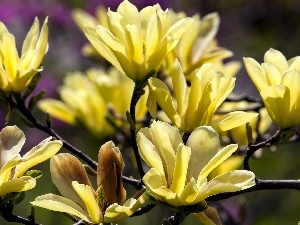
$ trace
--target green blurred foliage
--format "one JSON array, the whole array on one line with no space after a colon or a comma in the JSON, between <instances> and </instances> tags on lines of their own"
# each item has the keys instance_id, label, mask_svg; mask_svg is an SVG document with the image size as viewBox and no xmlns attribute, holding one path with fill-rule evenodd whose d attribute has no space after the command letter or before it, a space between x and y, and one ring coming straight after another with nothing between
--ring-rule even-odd
<instances>
[{"instance_id":1,"label":"green blurred foliage","mask_svg":"<svg viewBox=\"0 0 300 225\"><path fill-rule=\"evenodd\" d=\"M279 0L270 1L266 0L201 0L197 1L191 0L174 0L171 6L177 11L184 11L191 15L199 11L202 17L211 12L218 12L221 18L221 26L217 37L220 45L232 50L236 55L231 59L242 61L242 57L251 57L261 62L264 54L271 47L280 50L288 59L300 54L300 1L296 0L283 1ZM236 202L235 208L226 208L233 215L241 201L246 208L246 219L242 224L264 225L269 224L275 225L290 224L297 224L300 219L300 197L299 192L292 190L260 191L233 198L228 201L220 201L224 204ZM297 141L292 143L285 143L278 145L275 151L264 150L259 158L250 160L251 167L260 179L300 179L299 167L300 163L299 151L300 143ZM54 75L60 79L70 68L81 69L94 64L88 61L84 57L80 56L78 42L70 41L73 36L84 36L72 23L72 30L64 33L61 27L50 27L50 33L52 37L52 42L49 49L50 51L44 71L52 71L58 72ZM84 151L93 159L97 159L98 151L103 140L92 137L81 128L72 128L54 120L54 126L59 134L75 146ZM26 218L30 210L30 203L35 197L47 193L59 193L50 180L49 161L37 167L43 174L42 178L37 181L37 188L27 192L25 201L16 206L14 213ZM145 215L126 220L120 225L139 224L148 225L161 224L162 218L173 215L160 207L156 207ZM73 224L63 214L36 208L36 221L48 225L56 224L61 225ZM246 92L257 96L257 93L246 74L244 68L237 77L238 92ZM137 176L133 161L131 150L124 150L125 167L125 175ZM25 150L42 140L46 135L35 129L27 129L27 138L34 136L33 140L26 143ZM64 0L70 8L83 5L82 1ZM182 225L197 224L197 220L192 216L188 216ZM15 223L9 223L0 218L0 225L15 225ZM67 56L64 60L57 61L56 56L60 55ZM20 124L17 115L10 122ZM128 197L133 194L134 190L129 188ZM3 108L1 104L1 117L5 117ZM62 43L69 47L60 50ZM232 223L224 223L224 225L235 225Z\"/></svg>"}]
</instances>

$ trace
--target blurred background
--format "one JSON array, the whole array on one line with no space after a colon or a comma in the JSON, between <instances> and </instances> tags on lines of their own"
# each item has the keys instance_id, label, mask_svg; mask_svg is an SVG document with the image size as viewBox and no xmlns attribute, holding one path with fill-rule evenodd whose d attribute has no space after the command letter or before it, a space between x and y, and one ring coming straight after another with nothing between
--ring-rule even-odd
<instances>
[{"instance_id":1,"label":"blurred background","mask_svg":"<svg viewBox=\"0 0 300 225\"><path fill-rule=\"evenodd\" d=\"M280 51L289 59L300 54L300 1L296 0L283 1L279 0L270 1L266 0L200 0L196 1L188 0L183 1L177 0L131 0L140 9L145 6L159 3L163 9L172 8L177 12L184 11L190 16L200 12L201 17L212 12L219 12L221 23L217 38L219 45L233 51L234 55L230 60L242 61L242 57L251 57L262 63L264 53L271 47ZM49 49L43 64L43 77L38 86L36 91L46 90L46 97L58 98L57 89L66 73L78 70L83 71L92 66L96 66L94 61L84 57L81 53L81 48L87 41L83 34L74 23L71 17L72 10L80 7L93 15L96 5L103 5L115 10L121 1L111 0L0 0L0 21L4 23L11 33L15 35L19 49L35 17L39 18L40 22L44 21L45 17L49 15ZM277 191L261 191L244 195L220 202L216 207L228 216L228 224L253 224L257 225L274 224L297 224L300 219L300 193L293 190L279 190ZM252 168L260 179L300 179L299 172L300 157L294 157L299 155L300 147L299 142L280 144L275 152L264 151L259 159L250 161ZM95 159L103 141L90 135L86 131L79 127L74 128L64 123L53 119L54 128L68 141ZM38 167L44 174L38 182L38 186L27 194L26 200L15 208L15 214L26 217L30 209L29 202L39 195L51 192L57 193L49 175L49 161ZM162 218L173 214L157 207L147 214L139 217L129 219L119 224L161 224ZM15 124L23 129L27 137L24 152L48 136L33 128L28 128L20 122L18 114L14 113L9 125ZM61 214L40 209L36 209L37 222L47 225L58 224L73 224L70 220ZM243 66L238 75L235 92L249 95L258 96L257 92L247 75ZM0 128L5 127L5 117L7 110L4 105L0 105ZM197 224L195 218L189 216L182 224ZM131 153L127 152L124 160L130 162ZM36 110L38 118L43 121L44 115ZM13 224L7 222L0 218L0 225ZM137 175L127 169L125 175ZM135 191L128 188L129 195Z\"/></svg>"}]
</instances>

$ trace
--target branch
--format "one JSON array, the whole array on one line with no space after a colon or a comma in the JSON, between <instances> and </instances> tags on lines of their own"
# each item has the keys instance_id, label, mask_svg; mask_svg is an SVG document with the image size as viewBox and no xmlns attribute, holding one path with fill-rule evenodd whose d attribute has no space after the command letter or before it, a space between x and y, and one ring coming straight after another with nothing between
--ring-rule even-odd
<instances>
[{"instance_id":1,"label":"branch","mask_svg":"<svg viewBox=\"0 0 300 225\"><path fill-rule=\"evenodd\" d=\"M81 151L75 147L73 146L62 138L50 127L45 126L41 123L33 116L31 112L26 106L23 100L18 97L15 96L16 102L16 106L17 108L23 116L27 119L38 129L50 135L63 142L63 146L68 150L78 157L85 161L86 163L94 169L97 169L97 163L88 156Z\"/></svg>"},{"instance_id":2,"label":"branch","mask_svg":"<svg viewBox=\"0 0 300 225\"><path fill-rule=\"evenodd\" d=\"M42 225L37 223L36 222L32 222L29 220L19 216L15 215L11 213L7 214L9 213L0 213L1 215L6 221L11 222L19 223L27 225Z\"/></svg>"},{"instance_id":3,"label":"branch","mask_svg":"<svg viewBox=\"0 0 300 225\"><path fill-rule=\"evenodd\" d=\"M250 188L235 192L222 193L211 196L205 199L208 201L217 201L222 200L245 193L249 193L254 191L265 190L279 190L292 189L300 191L300 180L264 180L256 179L256 184Z\"/></svg>"},{"instance_id":4,"label":"branch","mask_svg":"<svg viewBox=\"0 0 300 225\"><path fill-rule=\"evenodd\" d=\"M189 213L181 212L177 212L179 213L175 213L173 216L169 217L166 221L165 219L163 224L174 225L178 225L183 222L185 218L189 215Z\"/></svg>"},{"instance_id":5,"label":"branch","mask_svg":"<svg viewBox=\"0 0 300 225\"><path fill-rule=\"evenodd\" d=\"M144 169L143 168L141 159L138 149L136 138L136 126L135 128L136 122L136 115L135 117L136 111L136 105L141 95L140 84L139 86L136 82L134 88L133 93L130 104L130 114L133 124L130 124L130 131L132 147L133 149L137 165L140 175L141 178L145 175ZM139 187L142 188L143 183L141 179L140 183Z\"/></svg>"},{"instance_id":6,"label":"branch","mask_svg":"<svg viewBox=\"0 0 300 225\"><path fill-rule=\"evenodd\" d=\"M17 108L22 115L27 119L38 129L48 134L48 135L52 136L61 141L62 141L64 147L69 151L87 163L89 166L95 170L97 170L97 168L98 164L87 155L66 141L61 137L50 127L44 125L35 118L31 112L26 106L23 100L17 97L15 97L16 101L16 104L13 103ZM124 182L125 182L137 188L138 187L140 186L140 181L135 179L124 176L122 176Z\"/></svg>"},{"instance_id":7,"label":"branch","mask_svg":"<svg viewBox=\"0 0 300 225\"><path fill-rule=\"evenodd\" d=\"M142 215L148 212L153 209L156 205L151 203L150 203L145 206L141 208L140 208L131 215L130 217L133 217Z\"/></svg>"},{"instance_id":8,"label":"branch","mask_svg":"<svg viewBox=\"0 0 300 225\"><path fill-rule=\"evenodd\" d=\"M252 155L259 149L268 146L270 146L276 143L280 142L280 131L277 131L275 134L266 140L262 142L255 145L251 144L249 144L244 160L244 169L250 171L249 160Z\"/></svg>"}]
</instances>

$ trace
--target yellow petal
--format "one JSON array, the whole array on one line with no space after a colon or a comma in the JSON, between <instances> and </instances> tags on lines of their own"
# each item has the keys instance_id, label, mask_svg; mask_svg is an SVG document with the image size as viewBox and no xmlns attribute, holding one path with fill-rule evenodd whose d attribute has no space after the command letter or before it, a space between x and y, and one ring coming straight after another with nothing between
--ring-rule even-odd
<instances>
[{"instance_id":1,"label":"yellow petal","mask_svg":"<svg viewBox=\"0 0 300 225\"><path fill-rule=\"evenodd\" d=\"M237 191L246 189L255 185L255 175L253 172L244 170L234 170L220 175L209 181L202 191L201 195L204 200L207 197L220 193L231 192L235 192Z\"/></svg>"},{"instance_id":2,"label":"yellow petal","mask_svg":"<svg viewBox=\"0 0 300 225\"><path fill-rule=\"evenodd\" d=\"M123 43L127 42L126 41L125 33L124 26L123 28L121 23L120 23L122 19L122 16L117 13L113 12L109 9L108 8L107 15L107 21L110 32L118 39Z\"/></svg>"},{"instance_id":3,"label":"yellow petal","mask_svg":"<svg viewBox=\"0 0 300 225\"><path fill-rule=\"evenodd\" d=\"M40 143L40 144L33 148L22 157L27 160L16 166L14 177L18 177L23 175L28 169L40 163L45 161L58 152L62 146L63 145L61 141L57 140L53 141L50 141L50 138Z\"/></svg>"},{"instance_id":4,"label":"yellow petal","mask_svg":"<svg viewBox=\"0 0 300 225\"><path fill-rule=\"evenodd\" d=\"M189 162L191 154L191 148L188 147L182 144L181 143L178 147L176 154L175 169L174 167L173 181L170 187L170 190L180 196L185 186L185 185L187 178L187 174Z\"/></svg>"},{"instance_id":5,"label":"yellow petal","mask_svg":"<svg viewBox=\"0 0 300 225\"><path fill-rule=\"evenodd\" d=\"M258 113L251 112L235 111L236 112L231 112L221 116L216 119L213 120L211 126L218 132L230 130L234 128L238 127L245 124L258 116Z\"/></svg>"},{"instance_id":6,"label":"yellow petal","mask_svg":"<svg viewBox=\"0 0 300 225\"><path fill-rule=\"evenodd\" d=\"M146 192L145 192L137 199L132 199L134 198L129 199L125 202L123 206L121 206L115 203L116 204L111 205L106 209L104 217L104 222L111 223L115 222L113 223L119 222L127 218L140 208L149 202L149 198Z\"/></svg>"},{"instance_id":7,"label":"yellow petal","mask_svg":"<svg viewBox=\"0 0 300 225\"><path fill-rule=\"evenodd\" d=\"M84 203L90 217L93 222L98 224L99 223L103 222L103 216L101 211L99 207L94 194L94 190L88 185L80 184L76 181L74 181L73 180L72 185L74 189L77 193L81 199Z\"/></svg>"},{"instance_id":8,"label":"yellow petal","mask_svg":"<svg viewBox=\"0 0 300 225\"><path fill-rule=\"evenodd\" d=\"M23 162L25 160L18 154L17 154L13 156L1 167L0 174L0 184L6 182L10 179L12 173L11 173L13 168Z\"/></svg>"},{"instance_id":9,"label":"yellow petal","mask_svg":"<svg viewBox=\"0 0 300 225\"><path fill-rule=\"evenodd\" d=\"M142 158L146 163L149 167L154 168L162 175L165 176L164 168L162 162L162 161L157 151L151 141L147 139L143 133L139 132L138 131L137 138L137 142L139 150L139 152Z\"/></svg>"},{"instance_id":10,"label":"yellow petal","mask_svg":"<svg viewBox=\"0 0 300 225\"><path fill-rule=\"evenodd\" d=\"M181 136L176 128L166 123L158 121L154 121L151 125L151 132L153 139L154 144L159 154L165 169L168 185L170 185L173 179L173 175L175 163L175 157L176 151L180 143L182 143L182 139Z\"/></svg>"},{"instance_id":11,"label":"yellow petal","mask_svg":"<svg viewBox=\"0 0 300 225\"><path fill-rule=\"evenodd\" d=\"M284 55L279 51L272 48L265 53L264 57L264 61L273 65L278 69L281 74L282 74L287 71L289 66L288 65L287 61Z\"/></svg>"},{"instance_id":12,"label":"yellow petal","mask_svg":"<svg viewBox=\"0 0 300 225\"><path fill-rule=\"evenodd\" d=\"M7 193L18 192L26 191L31 189L35 187L36 183L36 180L33 178L29 176L24 176L20 178L16 178L3 183L0 182L0 196L3 196L7 194Z\"/></svg>"},{"instance_id":13,"label":"yellow petal","mask_svg":"<svg viewBox=\"0 0 300 225\"><path fill-rule=\"evenodd\" d=\"M156 51L158 46L162 40L162 23L158 12L157 10L156 13L150 18L147 29L146 38L146 58L148 58ZM159 11L162 15L164 12L161 10L159 10Z\"/></svg>"},{"instance_id":14,"label":"yellow petal","mask_svg":"<svg viewBox=\"0 0 300 225\"><path fill-rule=\"evenodd\" d=\"M291 98L290 99L290 110L292 113L293 109L292 109L296 103L300 101L299 99L300 91L299 93L300 81L300 71L295 70L291 70L291 71L286 72L282 77L281 85L287 86L289 89ZM295 112L296 115L294 116L298 116L300 114L297 112Z\"/></svg>"},{"instance_id":15,"label":"yellow petal","mask_svg":"<svg viewBox=\"0 0 300 225\"><path fill-rule=\"evenodd\" d=\"M176 207L181 205L178 196L164 185L166 183L165 179L166 178L162 176L153 168L151 168L145 175L143 178L143 181L148 191L154 196L157 201L164 203L168 203L168 204Z\"/></svg>"},{"instance_id":16,"label":"yellow petal","mask_svg":"<svg viewBox=\"0 0 300 225\"><path fill-rule=\"evenodd\" d=\"M39 68L45 55L48 49L48 31L49 33L48 26L48 17L46 17L46 18L43 25L41 29L41 32L35 47L36 54L35 55L32 59L29 65L29 68L35 68L33 69Z\"/></svg>"},{"instance_id":17,"label":"yellow petal","mask_svg":"<svg viewBox=\"0 0 300 225\"><path fill-rule=\"evenodd\" d=\"M269 63L262 63L262 68L265 70L266 74L266 79L269 85L279 85L281 82L282 75L279 71L275 66Z\"/></svg>"},{"instance_id":18,"label":"yellow petal","mask_svg":"<svg viewBox=\"0 0 300 225\"><path fill-rule=\"evenodd\" d=\"M95 29L91 28L92 27L85 26L84 28L84 32L86 36L91 43L98 52L108 61L120 71L124 74L126 74L117 58L116 57L107 45L106 45L101 41L100 41Z\"/></svg>"},{"instance_id":19,"label":"yellow petal","mask_svg":"<svg viewBox=\"0 0 300 225\"><path fill-rule=\"evenodd\" d=\"M216 131L215 131L210 127L206 126L202 126L193 131L192 133L188 139L187 142L187 146L191 148L192 149L188 170L188 175L187 177L189 181L193 176L196 180L197 179L200 172L207 164L217 153L220 146L219 136Z\"/></svg>"},{"instance_id":20,"label":"yellow petal","mask_svg":"<svg viewBox=\"0 0 300 225\"><path fill-rule=\"evenodd\" d=\"M250 77L252 81L255 85L259 92L261 92L264 87L268 86L268 82L266 78L266 73L258 62L251 58L243 58L244 62L247 72Z\"/></svg>"},{"instance_id":21,"label":"yellow petal","mask_svg":"<svg viewBox=\"0 0 300 225\"><path fill-rule=\"evenodd\" d=\"M30 29L26 36L26 38L24 40L22 47L21 55L25 54L28 50L32 50L36 47L35 46L38 39L39 31L39 22L37 18L38 17L36 17L33 24Z\"/></svg>"},{"instance_id":22,"label":"yellow petal","mask_svg":"<svg viewBox=\"0 0 300 225\"><path fill-rule=\"evenodd\" d=\"M155 98L158 103L162 109L167 115L172 122L178 127L180 127L181 123L181 119L177 112L173 103L172 98L170 92L165 84L160 80L156 78L150 78L148 81L150 92Z\"/></svg>"},{"instance_id":23,"label":"yellow petal","mask_svg":"<svg viewBox=\"0 0 300 225\"><path fill-rule=\"evenodd\" d=\"M187 30L191 25L193 21L193 19L191 18L183 18L172 25L169 29L168 35L169 35L176 39L180 39L185 33Z\"/></svg>"},{"instance_id":24,"label":"yellow petal","mask_svg":"<svg viewBox=\"0 0 300 225\"><path fill-rule=\"evenodd\" d=\"M139 13L137 7L133 4L127 0L125 0L118 6L117 11L117 13L121 15L123 20L125 20L121 22L124 24L134 24L138 21L140 20L139 15Z\"/></svg>"},{"instance_id":25,"label":"yellow petal","mask_svg":"<svg viewBox=\"0 0 300 225\"><path fill-rule=\"evenodd\" d=\"M44 208L49 210L67 213L73 215L82 219L87 222L94 223L92 222L95 222L90 219L88 214L78 205L74 202L67 198L53 194L45 194L47 195L43 195L36 198L35 201L31 202L32 205Z\"/></svg>"},{"instance_id":26,"label":"yellow petal","mask_svg":"<svg viewBox=\"0 0 300 225\"><path fill-rule=\"evenodd\" d=\"M281 127L282 128L287 128L291 126L290 110L290 93L288 88L284 86L280 85L275 85L267 87L260 93L263 99L264 103L269 115L275 123Z\"/></svg>"},{"instance_id":27,"label":"yellow petal","mask_svg":"<svg viewBox=\"0 0 300 225\"><path fill-rule=\"evenodd\" d=\"M54 156L50 159L50 169L52 181L58 189L61 194L74 201L84 207L84 203L72 186L72 182L75 181L79 182L79 183L91 186L88 176L84 167L80 161L74 156L68 153L61 153Z\"/></svg>"},{"instance_id":28,"label":"yellow petal","mask_svg":"<svg viewBox=\"0 0 300 225\"><path fill-rule=\"evenodd\" d=\"M63 102L55 99L45 98L47 99L42 99L42 100L38 102L38 107L43 111L48 113L52 116L57 118L70 124L73 125L76 123L74 112Z\"/></svg>"},{"instance_id":29,"label":"yellow petal","mask_svg":"<svg viewBox=\"0 0 300 225\"><path fill-rule=\"evenodd\" d=\"M16 126L6 126L1 130L0 135L0 168L4 167L3 166L8 160L21 151L21 149L25 142L25 136L23 132Z\"/></svg>"},{"instance_id":30,"label":"yellow petal","mask_svg":"<svg viewBox=\"0 0 300 225\"><path fill-rule=\"evenodd\" d=\"M198 185L197 186L197 182L193 177L190 182L188 182L184 188L179 196L180 201L182 205L188 205L196 203L194 202L197 197L200 193L202 189L203 188L199 188L204 184ZM206 180L205 177L204 179Z\"/></svg>"},{"instance_id":31,"label":"yellow petal","mask_svg":"<svg viewBox=\"0 0 300 225\"><path fill-rule=\"evenodd\" d=\"M2 39L1 42L0 49L1 53L4 57L2 62L5 69L7 71L8 79L9 82L13 82L17 73L19 57L17 51L16 46L15 39L13 35L9 33L4 33L1 38Z\"/></svg>"},{"instance_id":32,"label":"yellow petal","mask_svg":"<svg viewBox=\"0 0 300 225\"><path fill-rule=\"evenodd\" d=\"M174 92L175 97L177 101L177 111L179 115L182 115L185 111L186 107L186 103L187 87L186 80L181 67L179 61L176 59L173 65L172 76L172 80Z\"/></svg>"},{"instance_id":33,"label":"yellow petal","mask_svg":"<svg viewBox=\"0 0 300 225\"><path fill-rule=\"evenodd\" d=\"M204 166L199 175L198 180L202 178L203 177L207 177L209 173L223 162L229 157L233 154L232 153L236 151L238 147L238 145L236 144L231 144L218 151L218 153L212 157L210 161Z\"/></svg>"},{"instance_id":34,"label":"yellow petal","mask_svg":"<svg viewBox=\"0 0 300 225\"><path fill-rule=\"evenodd\" d=\"M126 28L126 32L128 47L131 51L130 53L131 53L129 57L132 58L133 62L133 65L138 67L142 65L145 60L143 49L144 48L143 43L142 36L141 38L141 33L138 27L134 25L127 25ZM140 71L139 74L145 71Z\"/></svg>"}]
</instances>

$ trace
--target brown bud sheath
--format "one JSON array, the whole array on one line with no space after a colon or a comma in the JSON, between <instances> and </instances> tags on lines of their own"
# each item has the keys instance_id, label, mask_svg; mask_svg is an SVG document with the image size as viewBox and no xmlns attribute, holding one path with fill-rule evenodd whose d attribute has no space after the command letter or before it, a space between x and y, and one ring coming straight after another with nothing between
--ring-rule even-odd
<instances>
[{"instance_id":1,"label":"brown bud sheath","mask_svg":"<svg viewBox=\"0 0 300 225\"><path fill-rule=\"evenodd\" d=\"M126 192L123 186L122 179L122 172L125 165L124 164L121 153L118 148L114 144L111 140L102 145L99 152L98 157L97 181L98 187L102 186L102 187L107 205L110 205L114 203L123 204L126 196Z\"/></svg>"}]
</instances>

